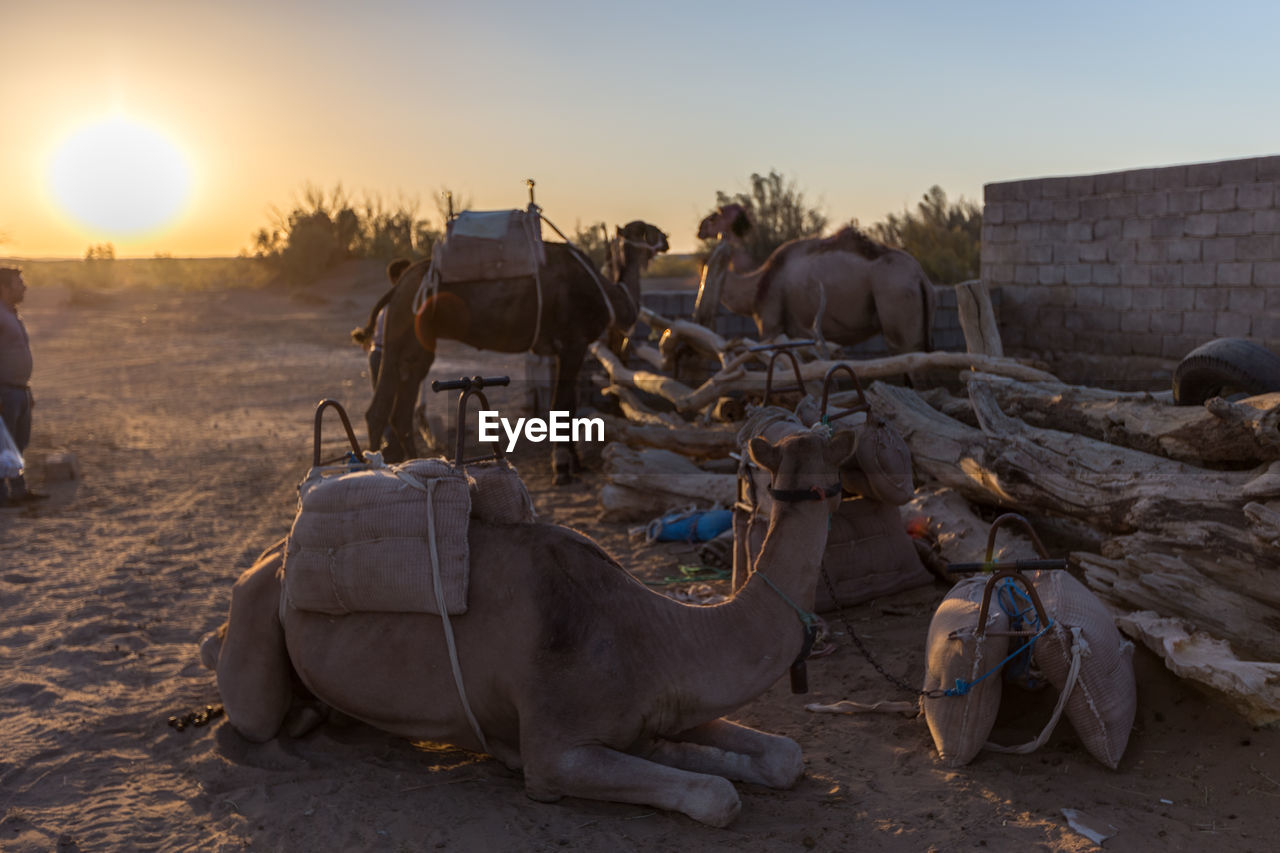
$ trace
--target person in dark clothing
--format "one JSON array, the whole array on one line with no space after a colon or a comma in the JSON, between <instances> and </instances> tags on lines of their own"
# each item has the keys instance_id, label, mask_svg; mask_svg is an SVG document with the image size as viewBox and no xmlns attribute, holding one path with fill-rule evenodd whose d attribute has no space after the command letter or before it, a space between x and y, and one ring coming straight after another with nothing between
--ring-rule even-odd
<instances>
[{"instance_id":1,"label":"person in dark clothing","mask_svg":"<svg viewBox=\"0 0 1280 853\"><path fill-rule=\"evenodd\" d=\"M26 287L20 268L2 267L0 271L0 416L20 452L24 452L29 442L34 401L30 389L30 381L33 364L29 338L24 324L17 312L17 306L25 297ZM24 476L0 479L0 507L18 506L42 499L48 496L27 489Z\"/></svg>"}]
</instances>

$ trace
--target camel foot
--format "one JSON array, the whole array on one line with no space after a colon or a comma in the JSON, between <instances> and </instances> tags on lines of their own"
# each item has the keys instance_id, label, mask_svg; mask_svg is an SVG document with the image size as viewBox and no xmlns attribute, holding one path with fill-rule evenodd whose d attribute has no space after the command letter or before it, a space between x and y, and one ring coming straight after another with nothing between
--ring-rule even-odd
<instances>
[{"instance_id":1,"label":"camel foot","mask_svg":"<svg viewBox=\"0 0 1280 853\"><path fill-rule=\"evenodd\" d=\"M576 479L568 467L558 467L554 469L553 480L553 484L558 486L572 484Z\"/></svg>"},{"instance_id":2,"label":"camel foot","mask_svg":"<svg viewBox=\"0 0 1280 853\"><path fill-rule=\"evenodd\" d=\"M208 669L216 671L217 665L225 635L227 627L225 623L217 629L206 635L200 643L200 652L202 664Z\"/></svg>"}]
</instances>

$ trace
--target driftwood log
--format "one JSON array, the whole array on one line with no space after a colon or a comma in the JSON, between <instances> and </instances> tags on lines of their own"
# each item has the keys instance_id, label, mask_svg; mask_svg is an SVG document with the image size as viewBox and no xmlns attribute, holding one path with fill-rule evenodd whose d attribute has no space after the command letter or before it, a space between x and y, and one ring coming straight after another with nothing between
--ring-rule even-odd
<instances>
[{"instance_id":1,"label":"driftwood log","mask_svg":"<svg viewBox=\"0 0 1280 853\"><path fill-rule=\"evenodd\" d=\"M979 278L954 285L956 295L958 317L966 342L966 352L999 357L1004 355L1002 343L994 311L986 285Z\"/></svg>"},{"instance_id":2,"label":"driftwood log","mask_svg":"<svg viewBox=\"0 0 1280 853\"><path fill-rule=\"evenodd\" d=\"M726 508L736 499L737 479L735 475L708 473L681 455L666 450L651 448L638 451L617 443L610 443L603 451L603 476L605 481L600 496L602 519L613 521L649 520L671 511L690 507L707 508L715 504Z\"/></svg>"},{"instance_id":3,"label":"driftwood log","mask_svg":"<svg viewBox=\"0 0 1280 853\"><path fill-rule=\"evenodd\" d=\"M1056 383L1028 382L976 372L963 377L970 385L981 384L1004 413L1018 418L1032 426L1050 428L1084 435L1113 444L1196 464L1254 464L1280 458L1280 392L1230 402L1216 397L1203 407L1172 405L1171 394L1127 393Z\"/></svg>"},{"instance_id":4,"label":"driftwood log","mask_svg":"<svg viewBox=\"0 0 1280 853\"><path fill-rule=\"evenodd\" d=\"M1268 485L1277 472L1265 467L1247 471L1212 471L1073 434L1031 427L1004 414L983 384L970 384L970 399L982 429L975 429L935 411L912 390L875 382L867 392L874 408L897 428L911 448L916 471L978 502L1075 518L1112 534L1159 528L1183 521L1217 521L1243 530L1248 527L1243 509L1246 500L1280 495L1280 483Z\"/></svg>"},{"instance_id":5,"label":"driftwood log","mask_svg":"<svg viewBox=\"0 0 1280 853\"><path fill-rule=\"evenodd\" d=\"M912 535L924 539L934 545L941 560L946 563L979 562L985 560L987 543L991 525L980 518L973 510L969 502L954 489L934 486L922 486L916 490L915 495L903 508L902 514ZM998 530L993 557L998 560L1034 559L1038 556L1030 540L1014 526Z\"/></svg>"},{"instance_id":6,"label":"driftwood log","mask_svg":"<svg viewBox=\"0 0 1280 853\"><path fill-rule=\"evenodd\" d=\"M666 449L692 459L725 459L732 452L737 452L737 427L698 426L674 427L662 425L631 424L625 419L603 415L606 438L611 441L618 441L632 447L649 447Z\"/></svg>"},{"instance_id":7,"label":"driftwood log","mask_svg":"<svg viewBox=\"0 0 1280 853\"><path fill-rule=\"evenodd\" d=\"M1178 675L1207 685L1226 697L1233 706L1255 725L1273 725L1280 722L1280 663L1241 660L1227 643L1196 630L1181 620L1163 617L1148 610L1121 615L1116 622L1126 634L1139 640L1164 660L1168 668Z\"/></svg>"},{"instance_id":8,"label":"driftwood log","mask_svg":"<svg viewBox=\"0 0 1280 853\"><path fill-rule=\"evenodd\" d=\"M746 393L762 395L769 381L765 370L748 371L747 365L760 359L761 353L744 351L726 360L723 368L695 389L659 373L628 368L611 350L597 341L588 348L606 370L613 384L632 387L663 398L685 415L696 415L726 395ZM862 361L811 361L800 365L800 379L806 383L814 383L814 388L835 365L850 365L861 380L903 375L928 370L979 370L1031 381L1057 381L1052 375L1014 359L998 358L976 354L936 352L932 353L912 353ZM780 360L774 379L774 385L788 384L794 375L787 360Z\"/></svg>"}]
</instances>

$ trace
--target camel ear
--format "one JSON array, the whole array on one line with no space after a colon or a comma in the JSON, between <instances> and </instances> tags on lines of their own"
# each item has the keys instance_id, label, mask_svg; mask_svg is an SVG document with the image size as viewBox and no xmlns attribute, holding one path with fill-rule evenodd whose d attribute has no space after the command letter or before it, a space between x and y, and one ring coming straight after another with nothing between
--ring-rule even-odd
<instances>
[{"instance_id":1,"label":"camel ear","mask_svg":"<svg viewBox=\"0 0 1280 853\"><path fill-rule=\"evenodd\" d=\"M623 229L621 225L615 225L615 230L616 236L621 237Z\"/></svg>"},{"instance_id":2,"label":"camel ear","mask_svg":"<svg viewBox=\"0 0 1280 853\"><path fill-rule=\"evenodd\" d=\"M777 447L761 436L755 436L750 441L748 447L750 458L759 465L772 473L777 471L780 461L781 453Z\"/></svg>"},{"instance_id":3,"label":"camel ear","mask_svg":"<svg viewBox=\"0 0 1280 853\"><path fill-rule=\"evenodd\" d=\"M824 453L824 457L829 464L838 469L842 468L846 462L854 456L857 443L857 435L851 430L842 430L835 433L831 438Z\"/></svg>"}]
</instances>

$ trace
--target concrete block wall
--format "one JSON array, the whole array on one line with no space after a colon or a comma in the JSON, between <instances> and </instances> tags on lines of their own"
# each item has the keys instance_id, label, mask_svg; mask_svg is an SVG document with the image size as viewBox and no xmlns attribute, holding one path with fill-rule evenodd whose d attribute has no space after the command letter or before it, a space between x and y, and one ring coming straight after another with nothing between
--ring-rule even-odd
<instances>
[{"instance_id":1,"label":"concrete block wall","mask_svg":"<svg viewBox=\"0 0 1280 853\"><path fill-rule=\"evenodd\" d=\"M989 288L1002 292L1001 333L1006 348L1179 359L1196 346L1218 336L1248 337L1280 353L1280 155L1099 174L993 183L985 186L981 275Z\"/></svg>"}]
</instances>

